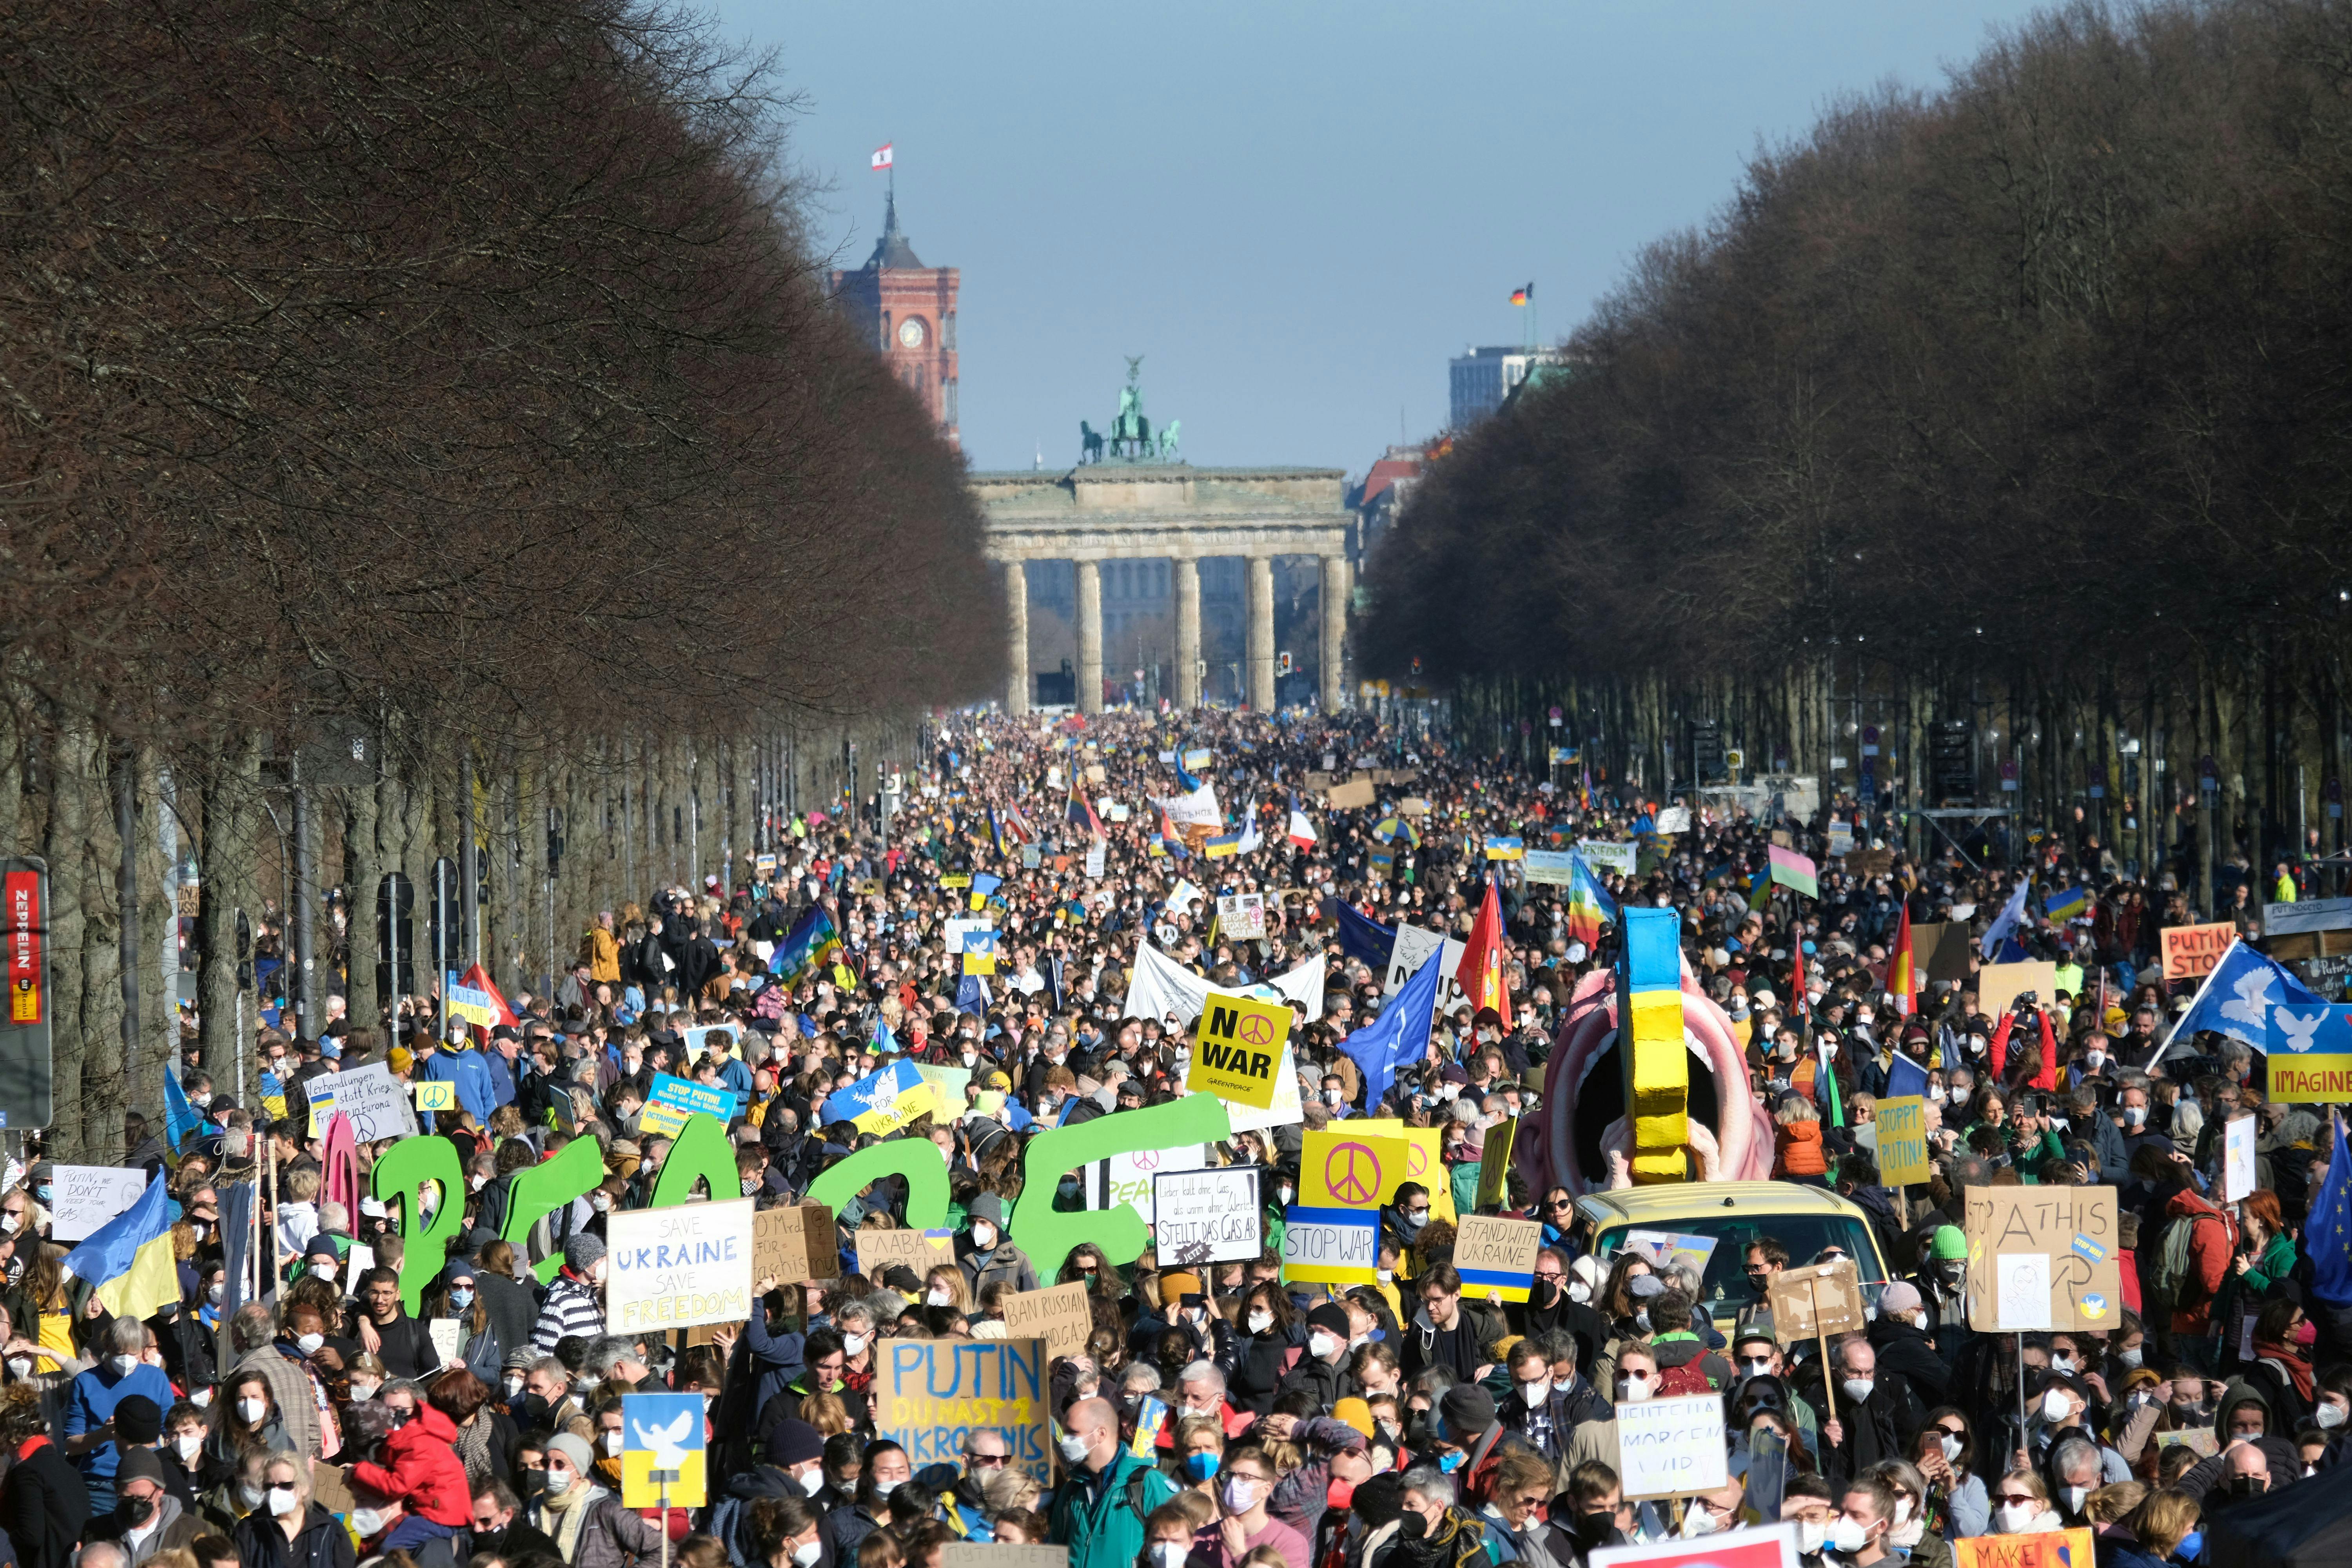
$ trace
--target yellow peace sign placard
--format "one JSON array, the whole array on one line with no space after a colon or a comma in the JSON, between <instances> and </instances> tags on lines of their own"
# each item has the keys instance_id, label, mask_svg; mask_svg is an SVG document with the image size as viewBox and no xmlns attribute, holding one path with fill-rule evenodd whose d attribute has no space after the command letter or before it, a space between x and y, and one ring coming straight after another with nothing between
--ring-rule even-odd
<instances>
[{"instance_id":1,"label":"yellow peace sign placard","mask_svg":"<svg viewBox=\"0 0 2352 1568\"><path fill-rule=\"evenodd\" d=\"M1302 1134L1299 1194L1300 1206L1373 1209L1380 1206L1402 1179L1409 1145L1402 1138L1363 1135L1349 1131L1346 1124L1328 1131L1307 1131Z\"/></svg>"},{"instance_id":2,"label":"yellow peace sign placard","mask_svg":"<svg viewBox=\"0 0 2352 1568\"><path fill-rule=\"evenodd\" d=\"M1233 994L1210 991L1196 1026L1186 1089L1264 1110L1271 1108L1293 1014L1288 1006Z\"/></svg>"}]
</instances>

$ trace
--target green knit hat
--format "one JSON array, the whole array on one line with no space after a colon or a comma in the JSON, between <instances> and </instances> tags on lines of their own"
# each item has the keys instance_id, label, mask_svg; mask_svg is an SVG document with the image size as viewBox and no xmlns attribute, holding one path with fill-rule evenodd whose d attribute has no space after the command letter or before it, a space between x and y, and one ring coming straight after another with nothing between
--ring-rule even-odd
<instances>
[{"instance_id":1,"label":"green knit hat","mask_svg":"<svg viewBox=\"0 0 2352 1568\"><path fill-rule=\"evenodd\" d=\"M1937 1227L1934 1232L1931 1243L1931 1257L1937 1261L1964 1260L1967 1256L1967 1247L1965 1236L1959 1228L1947 1225Z\"/></svg>"}]
</instances>

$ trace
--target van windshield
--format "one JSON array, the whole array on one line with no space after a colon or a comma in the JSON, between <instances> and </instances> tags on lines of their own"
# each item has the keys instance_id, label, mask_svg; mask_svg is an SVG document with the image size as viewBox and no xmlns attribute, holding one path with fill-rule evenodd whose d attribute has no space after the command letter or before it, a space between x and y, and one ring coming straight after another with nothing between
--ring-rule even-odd
<instances>
[{"instance_id":1,"label":"van windshield","mask_svg":"<svg viewBox=\"0 0 2352 1568\"><path fill-rule=\"evenodd\" d=\"M1826 1247L1836 1246L1855 1260L1860 1279L1866 1286L1885 1279L1880 1259L1866 1223L1853 1216L1835 1214L1748 1215L1692 1217L1656 1226L1615 1226L1601 1234L1599 1253L1612 1262L1630 1230L1711 1237L1716 1243L1703 1275L1703 1307L1712 1315L1733 1314L1759 1299L1744 1272L1747 1249L1761 1238L1776 1239L1788 1253L1791 1267L1811 1263ZM1865 1296L1874 1300L1877 1291L1865 1289Z\"/></svg>"}]
</instances>

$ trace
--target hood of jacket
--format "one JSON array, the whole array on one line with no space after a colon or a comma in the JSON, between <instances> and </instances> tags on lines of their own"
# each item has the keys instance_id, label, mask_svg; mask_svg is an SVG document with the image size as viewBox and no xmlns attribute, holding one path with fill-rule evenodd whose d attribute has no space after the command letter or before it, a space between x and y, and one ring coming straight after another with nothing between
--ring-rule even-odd
<instances>
[{"instance_id":1,"label":"hood of jacket","mask_svg":"<svg viewBox=\"0 0 2352 1568\"><path fill-rule=\"evenodd\" d=\"M761 1498L793 1498L807 1500L807 1497L797 1481L782 1469L769 1464L761 1464L729 1479L726 1489L727 1496L747 1500Z\"/></svg>"},{"instance_id":2,"label":"hood of jacket","mask_svg":"<svg viewBox=\"0 0 2352 1568\"><path fill-rule=\"evenodd\" d=\"M2184 1186L2170 1197L2166 1205L2166 1212L2168 1216L2191 1215L2210 1215L2221 1218L2221 1210L2189 1187Z\"/></svg>"},{"instance_id":3,"label":"hood of jacket","mask_svg":"<svg viewBox=\"0 0 2352 1568\"><path fill-rule=\"evenodd\" d=\"M1707 1353L1707 1346L1695 1335L1686 1339L1675 1339L1652 1342L1655 1363L1661 1370L1680 1367L1698 1360Z\"/></svg>"},{"instance_id":4,"label":"hood of jacket","mask_svg":"<svg viewBox=\"0 0 2352 1568\"><path fill-rule=\"evenodd\" d=\"M2222 1394L2215 1406L2214 1431L2218 1441L2225 1447L2231 1442L2230 1420L2232 1410L2251 1404L2263 1413L2265 1436L2274 1432L2277 1426L2277 1415L2271 1407L2265 1395L2242 1378L2233 1378L2225 1384Z\"/></svg>"}]
</instances>

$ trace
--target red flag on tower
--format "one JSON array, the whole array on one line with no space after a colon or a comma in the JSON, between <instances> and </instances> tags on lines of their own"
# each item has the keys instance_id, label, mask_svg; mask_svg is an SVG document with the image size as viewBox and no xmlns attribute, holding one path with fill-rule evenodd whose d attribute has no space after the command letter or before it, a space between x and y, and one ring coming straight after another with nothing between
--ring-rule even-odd
<instances>
[{"instance_id":1,"label":"red flag on tower","mask_svg":"<svg viewBox=\"0 0 2352 1568\"><path fill-rule=\"evenodd\" d=\"M1508 994L1501 972L1504 950L1503 925L1496 881L1489 877L1484 900L1468 938L1455 977L1475 1010L1491 1007L1497 1012L1506 1033L1514 1027Z\"/></svg>"},{"instance_id":2,"label":"red flag on tower","mask_svg":"<svg viewBox=\"0 0 2352 1568\"><path fill-rule=\"evenodd\" d=\"M872 153L871 157L870 169L877 171L893 166L893 144L886 143Z\"/></svg>"},{"instance_id":3,"label":"red flag on tower","mask_svg":"<svg viewBox=\"0 0 2352 1568\"><path fill-rule=\"evenodd\" d=\"M1898 1015L1907 1017L1915 1013L1917 986L1911 921L1906 901L1903 906L1893 952L1888 967L1887 989L1895 998L1894 1006Z\"/></svg>"}]
</instances>

